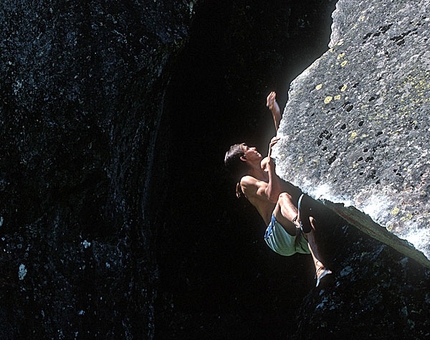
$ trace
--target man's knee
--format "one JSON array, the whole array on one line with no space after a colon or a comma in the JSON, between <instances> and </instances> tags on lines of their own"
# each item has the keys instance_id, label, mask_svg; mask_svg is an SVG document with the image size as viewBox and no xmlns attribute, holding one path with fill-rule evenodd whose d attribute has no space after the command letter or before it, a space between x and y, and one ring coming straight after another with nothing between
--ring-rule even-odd
<instances>
[{"instance_id":1,"label":"man's knee","mask_svg":"<svg viewBox=\"0 0 430 340\"><path fill-rule=\"evenodd\" d=\"M286 193L281 193L279 196L277 206L283 216L284 217L289 220L293 222L296 217L298 213L297 208L293 203L290 195Z\"/></svg>"},{"instance_id":2,"label":"man's knee","mask_svg":"<svg viewBox=\"0 0 430 340\"><path fill-rule=\"evenodd\" d=\"M293 202L291 195L290 195L287 193L281 193L278 198L278 203L281 207L282 210L291 211L292 211L295 213L297 213L297 208Z\"/></svg>"},{"instance_id":3,"label":"man's knee","mask_svg":"<svg viewBox=\"0 0 430 340\"><path fill-rule=\"evenodd\" d=\"M290 204L294 204L292 202L292 196L285 192L283 192L279 195L278 200L279 201L280 201L284 203Z\"/></svg>"}]
</instances>

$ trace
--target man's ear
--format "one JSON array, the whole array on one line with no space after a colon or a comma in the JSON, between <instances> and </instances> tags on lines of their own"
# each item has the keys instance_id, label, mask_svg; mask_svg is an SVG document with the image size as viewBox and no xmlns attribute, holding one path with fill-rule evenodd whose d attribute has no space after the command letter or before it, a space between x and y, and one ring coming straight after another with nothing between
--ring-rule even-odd
<instances>
[{"instance_id":1,"label":"man's ear","mask_svg":"<svg viewBox=\"0 0 430 340\"><path fill-rule=\"evenodd\" d=\"M245 156L241 156L240 159L241 161L246 162L247 160L246 161L246 156L244 155Z\"/></svg>"}]
</instances>

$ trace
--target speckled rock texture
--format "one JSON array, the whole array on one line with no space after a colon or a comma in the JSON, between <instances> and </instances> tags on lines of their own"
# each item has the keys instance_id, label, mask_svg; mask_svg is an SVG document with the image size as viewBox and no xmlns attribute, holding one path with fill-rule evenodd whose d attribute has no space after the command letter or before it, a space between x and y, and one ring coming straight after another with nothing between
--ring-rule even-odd
<instances>
[{"instance_id":1,"label":"speckled rock texture","mask_svg":"<svg viewBox=\"0 0 430 340\"><path fill-rule=\"evenodd\" d=\"M296 315L297 331L290 339L415 339L427 339L430 335L430 322L427 317L430 310L430 271L423 266L382 243L371 238L355 227L345 225L335 232L332 227L324 230L327 244L331 246L333 255L330 265L334 272L334 277L328 277L319 288L311 291L303 300Z\"/></svg>"},{"instance_id":2,"label":"speckled rock texture","mask_svg":"<svg viewBox=\"0 0 430 340\"><path fill-rule=\"evenodd\" d=\"M162 201L165 191L158 189L156 197L151 196L152 188L163 180L163 171L153 176L153 159L164 94L172 62L188 38L188 29L193 10L193 2L171 1L23 1L5 0L0 3L0 246L1 250L0 265L0 339L109 339L154 338L154 308L158 270L155 254L155 220L159 214L157 199Z\"/></svg>"},{"instance_id":3,"label":"speckled rock texture","mask_svg":"<svg viewBox=\"0 0 430 340\"><path fill-rule=\"evenodd\" d=\"M330 17L335 2L330 0L299 0L289 1L229 0L207 1L201 8L191 1L8 1L0 2L0 318L0 339L302 339L397 339L424 339L429 337L430 272L416 262L354 228L323 205L319 205L326 215L320 245L334 274L316 288L311 256L282 257L267 248L263 239L264 225L253 207L234 196L234 182L226 178L221 158L233 139L259 140L267 147L272 125L264 100L269 90L278 90L280 102L284 102L280 89L326 50Z\"/></svg>"},{"instance_id":4,"label":"speckled rock texture","mask_svg":"<svg viewBox=\"0 0 430 340\"><path fill-rule=\"evenodd\" d=\"M354 207L368 215L375 221L392 233L410 242L426 256L430 258L430 163L429 158L430 112L430 5L428 1L395 1L385 0L363 1L340 0L334 12L330 48L292 83L279 134L283 137L277 150L278 171L282 176L303 188L313 197ZM342 209L345 216L349 214L346 208Z\"/></svg>"}]
</instances>

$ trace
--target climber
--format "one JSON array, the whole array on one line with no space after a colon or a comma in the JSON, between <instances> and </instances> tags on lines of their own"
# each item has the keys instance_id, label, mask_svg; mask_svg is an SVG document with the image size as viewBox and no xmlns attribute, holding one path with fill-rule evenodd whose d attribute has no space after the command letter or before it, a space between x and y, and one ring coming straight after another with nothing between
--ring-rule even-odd
<instances>
[{"instance_id":1,"label":"climber","mask_svg":"<svg viewBox=\"0 0 430 340\"><path fill-rule=\"evenodd\" d=\"M264 238L269 248L283 256L290 256L296 253L311 254L315 268L316 287L320 284L321 279L332 272L324 266L315 239L315 231L316 219L311 215L312 208L310 202L310 197L302 193L300 189L290 183L283 180L275 173L275 165L271 155L272 147L278 142L279 138L273 137L269 145L268 157L263 158L256 148L248 146L244 143L232 145L225 155L224 163L235 178L240 179L236 186L236 197L245 196L248 200L258 211L267 226ZM271 92L267 98L267 106L271 112L277 132L281 118L279 106L276 100L276 92Z\"/></svg>"}]
</instances>

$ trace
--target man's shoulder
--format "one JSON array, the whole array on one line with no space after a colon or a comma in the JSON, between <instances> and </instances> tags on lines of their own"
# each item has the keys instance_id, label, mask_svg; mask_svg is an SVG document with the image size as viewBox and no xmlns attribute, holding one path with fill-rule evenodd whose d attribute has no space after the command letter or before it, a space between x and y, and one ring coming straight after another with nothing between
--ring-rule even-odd
<instances>
[{"instance_id":1,"label":"man's shoulder","mask_svg":"<svg viewBox=\"0 0 430 340\"><path fill-rule=\"evenodd\" d=\"M242 177L240 181L241 186L257 185L258 181L255 177L248 175L246 175Z\"/></svg>"},{"instance_id":2,"label":"man's shoulder","mask_svg":"<svg viewBox=\"0 0 430 340\"><path fill-rule=\"evenodd\" d=\"M256 195L259 190L267 185L267 183L252 176L248 175L247 175L243 177L242 177L240 182L240 186L242 190L243 193L248 197L252 195L252 196Z\"/></svg>"}]
</instances>

